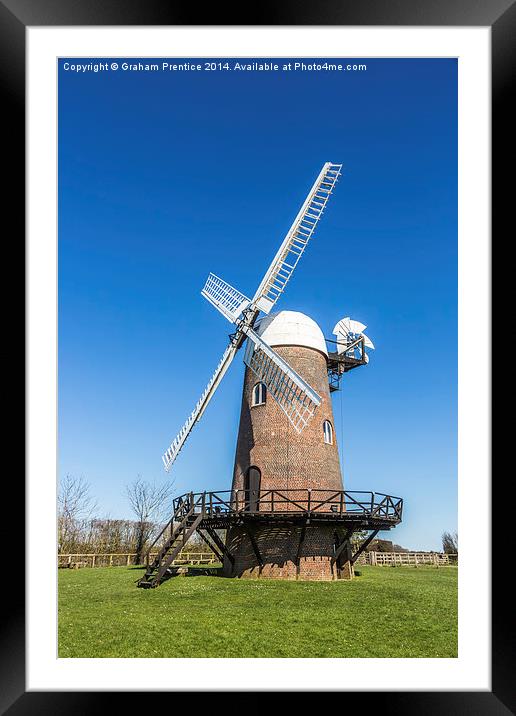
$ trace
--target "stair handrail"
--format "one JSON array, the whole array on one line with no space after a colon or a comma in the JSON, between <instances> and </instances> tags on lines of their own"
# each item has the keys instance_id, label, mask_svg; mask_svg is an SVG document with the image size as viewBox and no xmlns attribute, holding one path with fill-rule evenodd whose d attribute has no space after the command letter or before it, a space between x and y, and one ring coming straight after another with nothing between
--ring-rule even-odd
<instances>
[{"instance_id":1,"label":"stair handrail","mask_svg":"<svg viewBox=\"0 0 516 716\"><path fill-rule=\"evenodd\" d=\"M173 526L174 521L179 521L175 519L177 514L179 510L179 506L175 511L172 517L165 525L161 531L154 540L146 552L146 566L149 567L149 556L151 551L154 546L164 533L169 526Z\"/></svg>"},{"instance_id":2,"label":"stair handrail","mask_svg":"<svg viewBox=\"0 0 516 716\"><path fill-rule=\"evenodd\" d=\"M192 505L187 513L183 516L181 520L175 520L179 523L180 527L183 525L194 512L195 505ZM159 563L164 555L168 550L169 548L162 547L158 553L153 563L157 562ZM161 535L171 523L173 527L174 518L172 518L162 531ZM149 568L149 563L147 559L147 572ZM147 554L148 556L150 553L150 549ZM173 532L171 532L171 540ZM152 565L150 569L153 569Z\"/></svg>"},{"instance_id":3,"label":"stair handrail","mask_svg":"<svg viewBox=\"0 0 516 716\"><path fill-rule=\"evenodd\" d=\"M152 549L160 537L162 536L173 520L173 517L163 528L152 543L146 552L145 559L146 565L148 568L149 564L149 561L150 553Z\"/></svg>"},{"instance_id":4,"label":"stair handrail","mask_svg":"<svg viewBox=\"0 0 516 716\"><path fill-rule=\"evenodd\" d=\"M160 583L168 567L172 563L175 558L173 557L174 549L179 553L185 547L184 533L183 535L183 545L172 549L172 554L166 554L169 552L169 548L165 549L163 548L155 561L155 566L151 567L151 570L157 570L153 580L156 582L156 587ZM196 520L194 522L190 527L187 536L186 540L194 530L195 531L197 525L203 518L203 514L197 514ZM190 510L187 517L185 517L181 524L182 526L194 512L194 505ZM168 560L163 563L163 562L166 558ZM180 532L182 528L177 531ZM151 575L146 574L147 577Z\"/></svg>"}]
</instances>

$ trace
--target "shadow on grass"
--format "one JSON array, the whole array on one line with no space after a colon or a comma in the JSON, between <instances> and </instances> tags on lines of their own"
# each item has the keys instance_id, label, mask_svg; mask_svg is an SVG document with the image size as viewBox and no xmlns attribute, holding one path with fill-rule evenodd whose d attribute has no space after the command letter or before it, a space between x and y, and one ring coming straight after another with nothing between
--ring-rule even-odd
<instances>
[{"instance_id":1,"label":"shadow on grass","mask_svg":"<svg viewBox=\"0 0 516 716\"><path fill-rule=\"evenodd\" d=\"M222 576L222 565L213 567L214 566L208 567L193 565L176 565L178 566L169 567L161 579L159 584L162 584L172 578L181 577L212 576ZM141 571L146 570L146 565L132 566L127 569L132 571ZM135 581L136 582L140 581L140 577L138 577Z\"/></svg>"},{"instance_id":2,"label":"shadow on grass","mask_svg":"<svg viewBox=\"0 0 516 716\"><path fill-rule=\"evenodd\" d=\"M200 567L194 566L188 568L188 571L183 575L189 577L200 576L222 576L222 566L214 567Z\"/></svg>"}]
</instances>

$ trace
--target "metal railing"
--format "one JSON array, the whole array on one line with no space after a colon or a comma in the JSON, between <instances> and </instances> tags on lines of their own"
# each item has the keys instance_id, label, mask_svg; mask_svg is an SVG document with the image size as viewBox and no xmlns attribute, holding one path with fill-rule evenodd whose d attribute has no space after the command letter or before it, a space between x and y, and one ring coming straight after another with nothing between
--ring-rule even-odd
<instances>
[{"instance_id":1,"label":"metal railing","mask_svg":"<svg viewBox=\"0 0 516 716\"><path fill-rule=\"evenodd\" d=\"M402 498L373 492L359 491L343 491L313 489L263 490L257 491L239 490L195 493L191 492L174 499L174 519L179 520L190 512L195 515L201 513L207 517L225 516L239 513L252 514L280 514L286 512L299 512L309 516L318 514L353 515L368 517L377 517L398 522L402 519L403 502Z\"/></svg>"}]
</instances>

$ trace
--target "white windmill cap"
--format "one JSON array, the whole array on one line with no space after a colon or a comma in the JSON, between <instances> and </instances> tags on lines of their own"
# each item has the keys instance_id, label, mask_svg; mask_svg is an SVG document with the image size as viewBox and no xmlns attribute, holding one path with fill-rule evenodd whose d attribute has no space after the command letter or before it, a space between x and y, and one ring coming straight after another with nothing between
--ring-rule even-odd
<instances>
[{"instance_id":1,"label":"white windmill cap","mask_svg":"<svg viewBox=\"0 0 516 716\"><path fill-rule=\"evenodd\" d=\"M292 345L313 348L328 356L326 344L322 330L314 320L302 313L294 311L281 311L261 318L255 325L255 330L271 347L285 345Z\"/></svg>"}]
</instances>

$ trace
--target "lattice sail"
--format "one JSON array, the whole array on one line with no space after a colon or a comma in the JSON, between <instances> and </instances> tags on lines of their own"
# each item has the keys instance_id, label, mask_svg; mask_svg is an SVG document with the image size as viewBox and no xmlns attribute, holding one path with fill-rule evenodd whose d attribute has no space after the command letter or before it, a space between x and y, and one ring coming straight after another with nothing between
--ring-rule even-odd
<instances>
[{"instance_id":1,"label":"lattice sail","mask_svg":"<svg viewBox=\"0 0 516 716\"><path fill-rule=\"evenodd\" d=\"M226 282L212 273L210 273L201 294L221 312L227 320L233 323L238 319L244 309L250 304L250 300L246 296Z\"/></svg>"},{"instance_id":2,"label":"lattice sail","mask_svg":"<svg viewBox=\"0 0 516 716\"><path fill-rule=\"evenodd\" d=\"M269 313L283 291L308 243L321 217L329 198L341 172L342 164L324 163L322 169L263 279L253 299L252 303L265 313Z\"/></svg>"},{"instance_id":3,"label":"lattice sail","mask_svg":"<svg viewBox=\"0 0 516 716\"><path fill-rule=\"evenodd\" d=\"M171 444L162 457L165 468L168 471L176 458L193 428L196 423L201 417L209 402L232 361L236 353L236 348L231 342L226 349L213 375L192 412Z\"/></svg>"},{"instance_id":4,"label":"lattice sail","mask_svg":"<svg viewBox=\"0 0 516 716\"><path fill-rule=\"evenodd\" d=\"M266 386L268 392L275 400L286 415L296 431L300 434L313 416L321 401L320 396L259 336L251 328L243 328L248 337L244 358L246 364Z\"/></svg>"}]
</instances>

